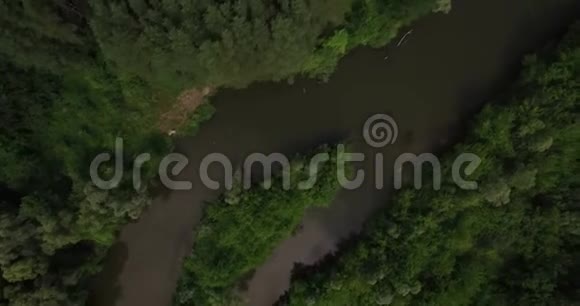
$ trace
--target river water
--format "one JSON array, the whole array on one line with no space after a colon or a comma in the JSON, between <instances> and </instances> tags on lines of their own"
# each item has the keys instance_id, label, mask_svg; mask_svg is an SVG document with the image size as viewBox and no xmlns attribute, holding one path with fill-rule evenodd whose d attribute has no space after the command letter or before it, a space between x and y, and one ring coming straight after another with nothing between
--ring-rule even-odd
<instances>
[{"instance_id":1,"label":"river water","mask_svg":"<svg viewBox=\"0 0 580 306\"><path fill-rule=\"evenodd\" d=\"M218 196L218 192L204 188L197 173L200 160L209 153L220 152L238 164L246 154L279 152L289 154L309 149L323 142L347 138L354 144L354 149L366 154L367 160L358 166L366 171L367 178L374 176L373 155L379 151L385 155L385 186L391 185L392 161L403 152L433 152L463 135L466 120L485 103L491 101L494 95L505 89L517 75L522 55L538 48L564 32L567 24L580 15L580 0L463 0L454 2L452 13L431 15L420 20L404 31L413 30L402 45L397 47L395 43L380 49L359 48L342 60L337 70L327 84L311 80L298 80L292 85L281 83L260 83L243 90L223 90L212 99L218 110L214 118L204 125L196 137L177 140L177 150L189 158L190 164L179 177L193 182L194 190L166 192L160 196L138 222L126 226L108 258L104 271L98 277L91 295L91 305L154 306L169 305L181 268L181 259L191 251L192 230L201 217L204 203ZM287 288L292 267L295 262L313 263L332 250L337 242L357 230L374 210L388 203L389 189L377 190L369 178L363 187L352 191L342 190L329 208L311 210L306 213L301 230L293 237L281 243L266 263L258 269L248 284L247 299L252 306L271 305ZM387 113L398 123L399 136L395 144L378 149L370 148L362 139L362 128L367 118L375 113ZM219 180L222 175L217 167L211 169L211 175Z\"/></svg>"}]
</instances>

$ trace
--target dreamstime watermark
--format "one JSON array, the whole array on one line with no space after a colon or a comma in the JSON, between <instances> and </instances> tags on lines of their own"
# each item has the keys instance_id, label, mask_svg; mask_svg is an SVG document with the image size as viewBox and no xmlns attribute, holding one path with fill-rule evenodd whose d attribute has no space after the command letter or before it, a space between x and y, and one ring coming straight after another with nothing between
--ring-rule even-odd
<instances>
[{"instance_id":1,"label":"dreamstime watermark","mask_svg":"<svg viewBox=\"0 0 580 306\"><path fill-rule=\"evenodd\" d=\"M308 178L294 185L292 184L292 162L282 153L273 153L268 155L261 153L252 153L245 158L242 164L241 182L244 189L251 189L253 173L257 165L261 168L263 181L261 185L265 189L271 188L274 175L273 170L274 165L279 165L281 169L282 188L287 191L293 187L303 190L312 189L316 184L321 166L325 163L336 162L336 179L344 189L357 189L365 183L366 176L363 169L357 169L353 175L348 175L349 163L366 161L367 156L362 152L346 152L345 146L341 144L336 146L336 158L332 160L330 152L317 153L309 161L307 168ZM438 158L433 153L402 153L395 159L393 167L393 187L400 190L403 185L403 170L405 163L413 166L414 188L419 189L423 187L423 175L426 164L430 166L432 178L432 189L437 190L441 189L442 174L441 165ZM117 138L115 144L114 157L109 153L101 153L94 158L90 166L90 176L94 184L100 189L112 189L119 186L124 176L123 139ZM235 180L234 165L228 157L221 153L216 152L207 155L202 159L197 169L199 177L204 186L210 189L217 190L223 187L227 190L233 189ZM398 125L392 117L385 114L376 114L367 119L363 128L363 138L368 145L378 149L395 143L399 135ZM192 182L174 179L169 176L178 176L189 164L188 157L178 153L171 153L164 157L159 164L158 172L161 183L167 188L173 190L189 190L193 188ZM463 175L470 176L482 162L477 155L470 153L461 153L454 160L451 171L452 180L460 189L473 190L478 188L477 182L467 180ZM143 184L141 176L143 165L152 159L150 153L142 153L135 158L132 167L132 179L134 188L139 190ZM377 189L384 189L384 154L376 153L372 156L374 164L374 184ZM210 178L209 169L212 164L220 164L224 172L224 179L220 181ZM114 158L114 167L102 169L103 164L111 162ZM102 173L109 174L109 179L102 179Z\"/></svg>"}]
</instances>

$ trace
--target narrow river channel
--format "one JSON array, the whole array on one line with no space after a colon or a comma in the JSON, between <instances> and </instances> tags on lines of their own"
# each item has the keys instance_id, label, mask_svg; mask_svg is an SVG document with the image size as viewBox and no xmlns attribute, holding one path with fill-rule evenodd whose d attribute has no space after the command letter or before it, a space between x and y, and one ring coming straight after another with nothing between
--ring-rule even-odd
<instances>
[{"instance_id":1,"label":"narrow river channel","mask_svg":"<svg viewBox=\"0 0 580 306\"><path fill-rule=\"evenodd\" d=\"M402 33L413 30L402 45L397 47L396 42L382 49L357 49L342 60L336 72L327 83L310 80L297 80L292 86L285 83L260 83L243 90L222 90L212 100L217 108L217 115L204 125L196 137L177 140L177 150L189 158L190 164L180 177L194 182L194 190L161 194L138 222L126 226L108 259L105 269L96 280L91 299L92 305L155 306L169 305L181 267L181 258L191 251L193 229L201 217L204 203L218 196L218 192L204 189L197 173L200 160L209 153L220 152L239 163L246 154L278 152L291 154L308 149L326 141L347 138L353 142L355 149L371 157L359 166L367 170L367 176L373 176L372 156L376 152L362 141L362 127L368 117L377 113L388 113L398 122L399 137L396 143L378 150L385 153L386 187L391 178L393 157L405 152L431 152L452 142L463 134L466 120L483 105L508 86L517 75L522 55L543 45L564 32L566 27L580 12L580 0L462 0L454 2L450 14L434 14L418 21ZM369 214L382 205L388 205L389 190L377 191L372 180L358 190L341 191L330 208L308 211L302 228L294 237L282 243L248 283L247 299L252 306L271 305L287 288L292 267L295 262L313 263L332 250L338 241L359 229ZM221 170L216 166L211 176L219 179Z\"/></svg>"}]
</instances>

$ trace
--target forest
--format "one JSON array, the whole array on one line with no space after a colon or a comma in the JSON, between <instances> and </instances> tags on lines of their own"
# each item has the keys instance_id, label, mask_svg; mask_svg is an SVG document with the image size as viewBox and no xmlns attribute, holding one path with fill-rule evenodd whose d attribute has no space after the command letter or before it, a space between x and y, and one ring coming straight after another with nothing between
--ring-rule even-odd
<instances>
[{"instance_id":1,"label":"forest","mask_svg":"<svg viewBox=\"0 0 580 306\"><path fill-rule=\"evenodd\" d=\"M110 152L116 137L124 137L126 158L143 151L160 154L170 149L169 141L150 126L152 118L148 111L152 98L143 82L136 80L121 81L103 64L82 20L72 12L46 2L32 4L27 1L1 1L0 65L3 81L0 85L0 159L2 163L0 186L2 197L0 201L0 252L1 288L0 305L82 305L86 299L90 278L100 270L104 256L115 239L120 226L138 217L151 200L145 185L139 193L129 188L128 182L123 182L121 188L110 190L98 190L90 181L87 167L96 153ZM154 177L150 167L147 177ZM125 166L130 167L129 157Z\"/></svg>"},{"instance_id":2,"label":"forest","mask_svg":"<svg viewBox=\"0 0 580 306\"><path fill-rule=\"evenodd\" d=\"M90 181L88 168L93 157L102 152L112 152L116 137L123 137L125 168L131 169L133 157L144 152L152 154L154 162L172 149L171 139L160 128L159 115L173 106L179 93L188 88L242 87L256 81L291 79L296 76L324 77L329 75L342 55L358 45L380 46L393 38L399 29L419 17L434 11L450 10L449 0L414 0L410 1L380 0L315 0L174 1L142 0L0 0L0 71L4 78L0 85L0 193L0 305L81 305L85 303L90 280L100 270L107 251L115 240L122 226L138 218L151 202L156 184L155 162L146 164L147 182L136 192L127 178L114 190L99 190ZM187 125L172 127L180 133L194 133L213 111L212 106L205 103L198 113L192 113ZM207 283L199 283L210 292L231 286L227 281L212 287L210 277ZM229 267L241 275L256 263L250 261L243 266ZM207 213L218 220L219 203ZM112 174L112 165L99 169L104 176ZM210 250L206 259L194 259L192 266L213 258ZM207 271L199 270L195 277L205 277ZM297 217L289 217L288 230Z\"/></svg>"},{"instance_id":3,"label":"forest","mask_svg":"<svg viewBox=\"0 0 580 306\"><path fill-rule=\"evenodd\" d=\"M450 0L381 1L325 0L308 1L298 0L191 1L187 0L163 1L93 0L92 4L93 12L91 23L95 35L106 59L111 62L120 75L127 77L138 76L146 81L156 89L172 95L187 87L243 87L255 81L282 80L298 75L326 76L332 72L339 58L352 48L361 45L379 46L385 44L397 34L397 30L420 16L436 11L446 11L450 9Z\"/></svg>"},{"instance_id":4,"label":"forest","mask_svg":"<svg viewBox=\"0 0 580 306\"><path fill-rule=\"evenodd\" d=\"M519 79L508 91L484 107L471 124L465 138L448 153L442 162L447 172L443 177L451 179L450 170L456 153L470 152L479 156L483 162L469 178L478 182L478 189L474 191L460 189L449 179L439 191L428 188L417 190L410 188L397 192L393 201L373 217L359 235L344 243L344 248L335 255L331 255L314 267L296 267L290 291L279 301L279 305L577 305L580 301L578 274L580 270L580 178L577 174L580 170L580 96L580 23L575 23L560 43L525 58Z\"/></svg>"}]
</instances>

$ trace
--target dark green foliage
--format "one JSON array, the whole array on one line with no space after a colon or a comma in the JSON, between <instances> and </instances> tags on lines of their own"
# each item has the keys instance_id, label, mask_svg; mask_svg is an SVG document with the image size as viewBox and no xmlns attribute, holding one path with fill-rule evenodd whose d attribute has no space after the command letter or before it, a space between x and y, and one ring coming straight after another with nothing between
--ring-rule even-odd
<instances>
[{"instance_id":1,"label":"dark green foliage","mask_svg":"<svg viewBox=\"0 0 580 306\"><path fill-rule=\"evenodd\" d=\"M33 173L38 162L32 153L36 150L32 145L34 133L38 126L46 125L46 114L57 95L54 88L59 82L48 74L39 74L35 75L25 70L16 70L14 66L4 61L0 61L0 71L4 76L3 81L0 85L0 161L3 166L3 170L0 174L0 180L10 187L18 187L23 185L25 180ZM29 85L24 88L23 84Z\"/></svg>"},{"instance_id":2,"label":"dark green foliage","mask_svg":"<svg viewBox=\"0 0 580 306\"><path fill-rule=\"evenodd\" d=\"M505 103L487 106L478 116L472 131L464 142L456 147L443 161L445 182L440 192L429 189L400 191L387 209L369 223L354 247L345 250L334 265L324 265L317 271L295 280L288 297L289 305L574 305L580 302L580 293L576 275L580 270L579 192L580 188L580 126L578 120L580 108L580 41L578 35L580 28L576 24L552 57L541 59L536 56L528 57L520 80ZM470 178L479 182L479 189L475 191L461 190L451 181L450 168L456 156L463 152L476 153L484 162Z\"/></svg>"},{"instance_id":3,"label":"dark green foliage","mask_svg":"<svg viewBox=\"0 0 580 306\"><path fill-rule=\"evenodd\" d=\"M240 181L217 202L209 204L200 227L196 230L194 248L191 255L185 260L184 271L175 297L176 305L227 305L237 298L233 291L238 284L270 256L275 247L283 240L290 237L300 223L306 208L328 205L340 187L336 177L338 156L336 148L324 147L316 153L329 153L330 159L319 168L315 185L311 188L303 190L297 185L309 178L309 157L297 157L292 160L289 170L291 180L290 189L284 189L280 176L274 177L271 189L265 189L260 185L255 185L249 189L243 189Z\"/></svg>"},{"instance_id":4,"label":"dark green foliage","mask_svg":"<svg viewBox=\"0 0 580 306\"><path fill-rule=\"evenodd\" d=\"M121 225L137 217L151 200L145 188L138 193L130 189L131 185L127 179L123 188L109 191L99 190L92 186L88 173L90 161L98 153L111 151L116 137L123 137L125 141L126 168L131 168L130 157L142 152L149 152L156 156L169 149L167 142L146 124L146 109L125 100L113 77L103 71L89 81L72 75L57 76L27 68L22 69L2 58L0 62L0 72L4 77L0 97L2 124L0 128L0 157L3 167L0 173L0 186L3 196L0 202L0 270L2 274L3 300L8 300L13 305L79 305L85 300L88 278L99 270L101 261ZM85 77L91 77L91 67L87 67ZM66 254L76 260L60 260ZM151 178L154 173L148 172L147 177Z\"/></svg>"},{"instance_id":5,"label":"dark green foliage","mask_svg":"<svg viewBox=\"0 0 580 306\"><path fill-rule=\"evenodd\" d=\"M121 81L104 67L96 50L89 50L95 45L83 24L83 18L70 15L70 6L76 1L2 1L1 5L0 72L3 78L0 87L0 160L2 167L0 174L0 291L0 302L12 305L79 305L85 302L89 278L99 271L103 258L122 224L137 217L151 200L145 185L139 192L133 191L128 175L119 189L108 191L99 190L92 185L89 176L89 164L96 154L111 151L117 137L124 138L126 163L125 168L130 169L132 157L139 153L149 152L156 158L169 149L168 141L155 131L152 95L141 80ZM150 180L154 174L152 166L145 168L145 181Z\"/></svg>"},{"instance_id":6,"label":"dark green foliage","mask_svg":"<svg viewBox=\"0 0 580 306\"><path fill-rule=\"evenodd\" d=\"M304 61L316 46L317 38L326 27L342 20L351 0L331 1L322 0L309 2L303 0L277 1L250 0L246 1L192 1L182 0L169 2L147 1L110 1L91 1L94 13L91 23L106 57L115 63L122 73L141 76L157 88L169 88L172 94L192 85L231 86L245 86L253 81L262 80L280 79L299 72Z\"/></svg>"},{"instance_id":7,"label":"dark green foliage","mask_svg":"<svg viewBox=\"0 0 580 306\"><path fill-rule=\"evenodd\" d=\"M72 68L81 69L88 59L88 55L95 52L94 45L91 40L86 21L87 10L85 1L73 0L69 1L63 0L48 0L44 1L26 0L0 0L0 53L7 55L14 61L23 66L31 66L55 71Z\"/></svg>"},{"instance_id":8,"label":"dark green foliage","mask_svg":"<svg viewBox=\"0 0 580 306\"><path fill-rule=\"evenodd\" d=\"M293 0L191 1L187 0L163 1L94 0L90 2L94 12L90 22L105 55L123 75L136 75L145 79L157 89L173 95L186 88L194 86L231 87L243 87L254 81L280 80L302 73L316 76L329 74L334 68L338 59L353 47L368 44L376 46L386 43L395 36L399 28L420 16L441 8L441 1L431 0L396 1L374 0L364 1L342 0Z\"/></svg>"}]
</instances>

